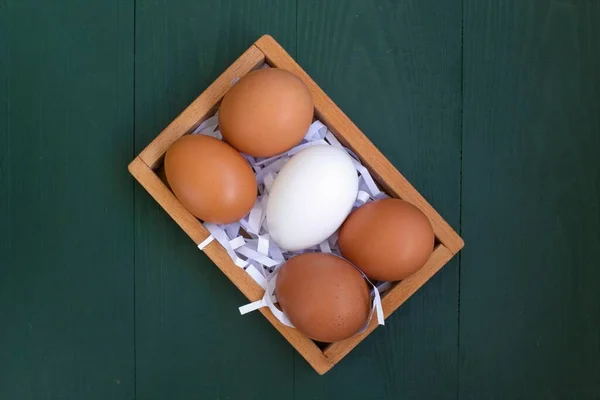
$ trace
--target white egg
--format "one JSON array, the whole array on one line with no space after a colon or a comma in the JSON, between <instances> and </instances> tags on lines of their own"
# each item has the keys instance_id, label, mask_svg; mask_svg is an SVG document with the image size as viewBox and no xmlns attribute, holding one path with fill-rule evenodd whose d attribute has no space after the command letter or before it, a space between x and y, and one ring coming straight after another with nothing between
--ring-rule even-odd
<instances>
[{"instance_id":1,"label":"white egg","mask_svg":"<svg viewBox=\"0 0 600 400\"><path fill-rule=\"evenodd\" d=\"M269 193L266 211L266 222L271 237L282 249L290 251L305 249L321 243L339 228L350 212L357 196L358 188L358 177L357 172L349 155L340 148L324 145L310 147L301 151L291 158L278 174Z\"/></svg>"}]
</instances>

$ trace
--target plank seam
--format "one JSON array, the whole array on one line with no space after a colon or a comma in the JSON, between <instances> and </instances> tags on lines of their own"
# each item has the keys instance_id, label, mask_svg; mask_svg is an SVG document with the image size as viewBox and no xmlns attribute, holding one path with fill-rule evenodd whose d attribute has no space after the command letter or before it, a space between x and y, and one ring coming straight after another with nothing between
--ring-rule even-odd
<instances>
[{"instance_id":1,"label":"plank seam","mask_svg":"<svg viewBox=\"0 0 600 400\"><path fill-rule=\"evenodd\" d=\"M137 346L136 342L137 334L136 330L137 326L137 318L136 311L137 307L136 300L137 296L136 289L136 279L137 275L136 260L136 226L137 222L136 217L136 192L135 188L136 182L134 179L132 183L134 185L133 198L133 282L133 375L134 379L133 386L133 398L137 400ZM133 111L133 153L134 159L136 155L136 46L137 38L136 34L137 0L133 0L133 41L132 45L133 55L133 79L132 83L133 95L132 103Z\"/></svg>"},{"instance_id":2,"label":"plank seam","mask_svg":"<svg viewBox=\"0 0 600 400\"><path fill-rule=\"evenodd\" d=\"M461 107L460 108L460 163L459 184L460 188L459 195L459 224L458 228L459 236L463 237L462 229L463 213L463 158L464 136L464 0L461 0L461 30L460 34L461 52L461 59L460 63L461 67L460 80ZM460 337L461 325L461 276L462 252L458 253L458 277L457 300L457 337L456 380L456 399L460 399L460 365L461 353L460 349L461 343Z\"/></svg>"}]
</instances>

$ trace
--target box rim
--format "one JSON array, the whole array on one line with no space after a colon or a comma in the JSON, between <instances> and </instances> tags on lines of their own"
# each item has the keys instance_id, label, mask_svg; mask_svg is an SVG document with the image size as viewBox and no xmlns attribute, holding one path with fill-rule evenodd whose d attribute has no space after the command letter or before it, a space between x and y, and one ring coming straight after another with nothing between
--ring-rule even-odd
<instances>
[{"instance_id":1,"label":"box rim","mask_svg":"<svg viewBox=\"0 0 600 400\"><path fill-rule=\"evenodd\" d=\"M252 45L156 137L139 154L129 165L129 171L134 177L175 221L198 246L210 235L199 220L185 209L155 172L170 145L181 136L189 133L213 113L234 79L244 75L264 62L289 71L300 77L308 87L315 101L315 113L342 143L353 150L382 186L397 197L410 202L420 208L429 217L439 243L423 268L405 280L396 283L382 297L385 319L391 314L445 265L464 245L463 240L424 198L294 60L270 35L264 35ZM296 330L283 325L268 308L258 309L267 319L306 360L320 375L324 374L342 359L378 326L376 319L372 320L365 331L346 340L330 344L322 350L313 341ZM214 242L205 247L204 251L213 262L251 302L262 298L264 291L247 273L235 265L226 252L218 243Z\"/></svg>"}]
</instances>

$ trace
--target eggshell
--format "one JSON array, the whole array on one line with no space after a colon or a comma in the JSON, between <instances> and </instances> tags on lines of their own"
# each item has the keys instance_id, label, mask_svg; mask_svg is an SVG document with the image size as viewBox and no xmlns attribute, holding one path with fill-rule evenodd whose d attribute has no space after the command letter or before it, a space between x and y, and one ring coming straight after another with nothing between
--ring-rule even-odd
<instances>
[{"instance_id":1,"label":"eggshell","mask_svg":"<svg viewBox=\"0 0 600 400\"><path fill-rule=\"evenodd\" d=\"M254 71L242 77L225 95L219 108L219 124L221 132L226 141L243 153L258 157L269 157L285 152L300 142L306 133L312 121L314 110L312 97L306 85L296 76L290 72L276 68L268 68Z\"/></svg>"},{"instance_id":2,"label":"eggshell","mask_svg":"<svg viewBox=\"0 0 600 400\"><path fill-rule=\"evenodd\" d=\"M306 253L289 259L281 268L278 274L276 284L276 295L278 303L293 325L307 336L317 341L324 342L334 342L348 338L360 330L367 320L370 312L370 294L366 281L360 272L347 261L337 256L326 253Z\"/></svg>"},{"instance_id":3,"label":"eggshell","mask_svg":"<svg viewBox=\"0 0 600 400\"><path fill-rule=\"evenodd\" d=\"M429 219L414 205L399 199L384 199L365 204L352 213L345 222L339 232L339 247L342 255L361 269L369 278L374 280L395 281L405 279L423 266L433 251L435 236Z\"/></svg>"},{"instance_id":4,"label":"eggshell","mask_svg":"<svg viewBox=\"0 0 600 400\"><path fill-rule=\"evenodd\" d=\"M164 163L167 180L173 192L185 208L198 218L206 222L221 223L230 223L238 220L247 214L254 205L257 195L257 186L253 171L245 159L231 146L217 139L203 135L186 135L176 141L166 153Z\"/></svg>"},{"instance_id":5,"label":"eggshell","mask_svg":"<svg viewBox=\"0 0 600 400\"><path fill-rule=\"evenodd\" d=\"M341 149L324 144L307 148L294 155L280 171L275 180L269 194L266 210L266 220L271 238L284 250L292 251L304 249L321 243L338 229L350 212L358 193L358 175L350 157Z\"/></svg>"}]
</instances>

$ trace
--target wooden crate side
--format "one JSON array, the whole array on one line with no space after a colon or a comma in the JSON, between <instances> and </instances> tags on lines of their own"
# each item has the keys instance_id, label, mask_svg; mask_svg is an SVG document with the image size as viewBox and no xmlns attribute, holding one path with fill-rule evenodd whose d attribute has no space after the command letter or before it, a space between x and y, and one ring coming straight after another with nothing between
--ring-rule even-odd
<instances>
[{"instance_id":1,"label":"wooden crate side","mask_svg":"<svg viewBox=\"0 0 600 400\"><path fill-rule=\"evenodd\" d=\"M264 54L268 62L274 66L291 71L303 80L310 90L314 100L316 113L319 119L323 121L343 144L351 148L361 159L363 163L378 179L382 186L400 198L413 204L422 210L429 218L433 226L437 239L449 250L453 253L457 253L464 245L463 240L452 228L408 181L369 140L360 130L324 92L281 46L270 35L264 35L255 44Z\"/></svg>"},{"instance_id":2,"label":"wooden crate side","mask_svg":"<svg viewBox=\"0 0 600 400\"><path fill-rule=\"evenodd\" d=\"M443 245L439 244L436 248L425 265L418 271L403 281L399 282L384 295L382 299L383 310L385 318L390 315L411 296L420 288L434 275L453 257L453 253ZM364 339L376 328L379 326L376 319L372 319L366 330L360 334L339 342L334 343L327 347L324 352L327 357L333 364L337 363Z\"/></svg>"},{"instance_id":3,"label":"wooden crate side","mask_svg":"<svg viewBox=\"0 0 600 400\"><path fill-rule=\"evenodd\" d=\"M247 50L228 68L151 142L140 154L139 156L150 168L155 169L160 163L166 151L177 139L193 130L204 120L214 113L218 104L226 92L230 87L233 79L244 75L259 65L263 63L265 59L264 54L254 45Z\"/></svg>"}]
</instances>

